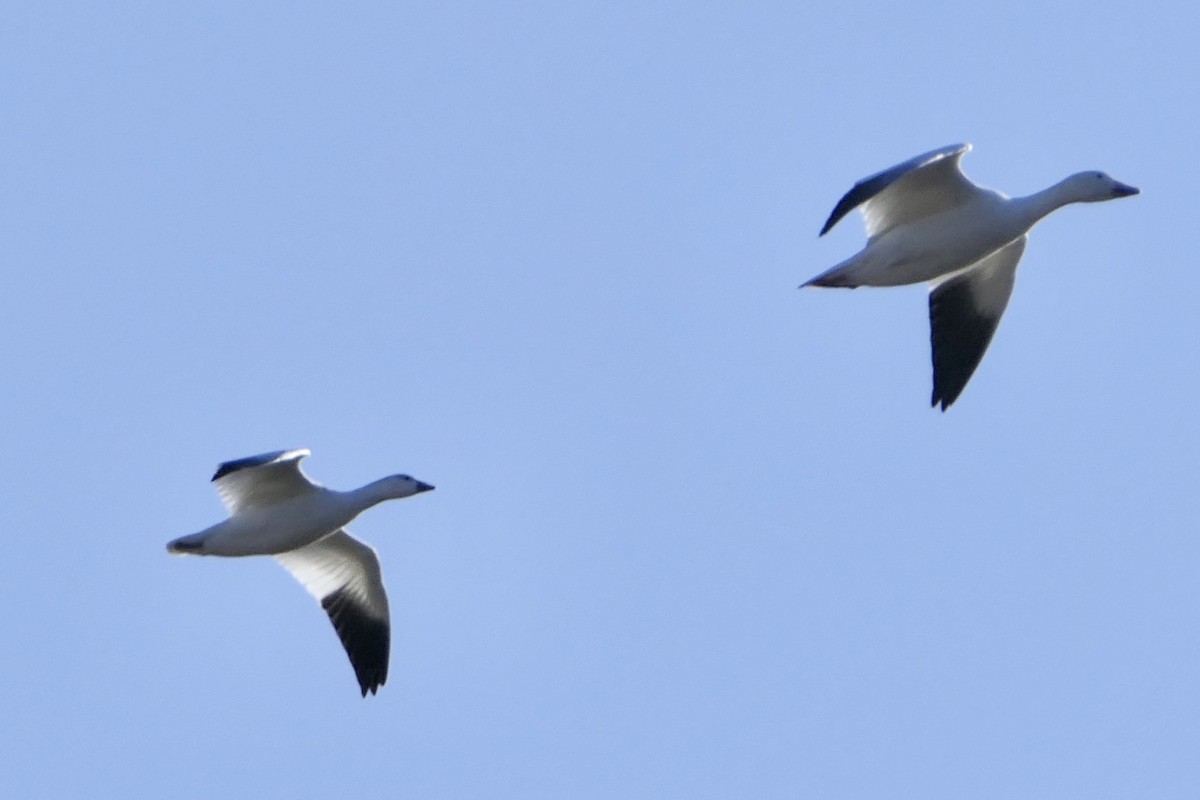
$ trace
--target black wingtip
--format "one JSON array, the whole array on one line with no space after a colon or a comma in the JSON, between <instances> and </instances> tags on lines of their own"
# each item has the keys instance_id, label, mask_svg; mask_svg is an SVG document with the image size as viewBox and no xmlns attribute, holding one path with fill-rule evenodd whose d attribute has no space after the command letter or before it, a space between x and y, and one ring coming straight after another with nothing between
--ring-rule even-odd
<instances>
[{"instance_id":1,"label":"black wingtip","mask_svg":"<svg viewBox=\"0 0 1200 800\"><path fill-rule=\"evenodd\" d=\"M301 448L289 450L283 450L246 457L221 463L217 469L211 480L215 482L228 475L243 469L268 465L281 460L291 460L302 459L308 455L308 450Z\"/></svg>"},{"instance_id":2,"label":"black wingtip","mask_svg":"<svg viewBox=\"0 0 1200 800\"><path fill-rule=\"evenodd\" d=\"M370 616L358 604L353 594L342 588L321 599L321 604L329 616L347 654L364 699L369 691L373 695L386 683L390 650L390 630L387 622Z\"/></svg>"},{"instance_id":3,"label":"black wingtip","mask_svg":"<svg viewBox=\"0 0 1200 800\"><path fill-rule=\"evenodd\" d=\"M860 198L861 190L861 185L857 183L854 188L844 196L839 201L818 234L820 238L827 233L844 217L866 198Z\"/></svg>"},{"instance_id":4,"label":"black wingtip","mask_svg":"<svg viewBox=\"0 0 1200 800\"><path fill-rule=\"evenodd\" d=\"M963 392L971 376L970 372L964 377L960 375L952 375L948 380L946 374L949 370L943 364L940 369L935 361L934 376L934 386L931 407L936 408L940 407L940 411L944 413L953 405Z\"/></svg>"},{"instance_id":5,"label":"black wingtip","mask_svg":"<svg viewBox=\"0 0 1200 800\"><path fill-rule=\"evenodd\" d=\"M929 304L931 358L933 370L933 405L940 403L944 412L961 396L986 353L998 325L1003 308L983 310L976 306L974 295L976 278L968 274L954 278L938 286L930 293Z\"/></svg>"},{"instance_id":6,"label":"black wingtip","mask_svg":"<svg viewBox=\"0 0 1200 800\"><path fill-rule=\"evenodd\" d=\"M358 679L362 698L366 698L368 694L373 696L377 694L379 689L386 683L386 675L377 679L377 682L373 682L369 679L360 676Z\"/></svg>"},{"instance_id":7,"label":"black wingtip","mask_svg":"<svg viewBox=\"0 0 1200 800\"><path fill-rule=\"evenodd\" d=\"M221 463L210 481L215 482L228 475L243 469L268 463L280 454L270 454L266 456L253 456Z\"/></svg>"}]
</instances>

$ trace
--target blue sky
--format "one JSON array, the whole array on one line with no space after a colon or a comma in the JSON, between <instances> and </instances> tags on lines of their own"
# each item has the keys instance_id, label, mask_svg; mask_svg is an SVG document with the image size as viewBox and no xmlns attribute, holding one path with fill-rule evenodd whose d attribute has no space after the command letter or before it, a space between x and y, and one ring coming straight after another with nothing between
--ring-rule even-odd
<instances>
[{"instance_id":1,"label":"blue sky","mask_svg":"<svg viewBox=\"0 0 1200 800\"><path fill-rule=\"evenodd\" d=\"M0 794L13 797L598 797L1191 798L1200 779L1200 547L1195 536L1197 284L1194 245L1196 18L1176 4L700 3L182 4L7 3L0 28L0 292L3 521ZM1019 195L1082 169L1102 169L1144 191L1133 200L1064 209L1033 231L1008 312L977 375L948 414L931 411L925 289L798 291L795 286L862 246L857 218L815 236L834 203L856 179L927 149L972 141L963 169L977 182ZM351 530L379 550L392 602L393 656L388 686L364 702L332 630L312 600L271 560L170 559L164 542L216 522L224 512L207 479L221 460L289 447L310 447L309 475L339 489L402 471L438 485L436 492L371 510Z\"/></svg>"}]
</instances>

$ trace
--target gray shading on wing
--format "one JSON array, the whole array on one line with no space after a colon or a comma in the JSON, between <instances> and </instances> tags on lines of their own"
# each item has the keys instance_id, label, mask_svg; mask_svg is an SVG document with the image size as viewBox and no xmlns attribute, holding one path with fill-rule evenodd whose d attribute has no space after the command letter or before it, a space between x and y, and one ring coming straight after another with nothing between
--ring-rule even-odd
<instances>
[{"instance_id":1,"label":"gray shading on wing","mask_svg":"<svg viewBox=\"0 0 1200 800\"><path fill-rule=\"evenodd\" d=\"M386 682L390 655L390 623L388 603L377 555L371 547L340 530L310 545L275 557L320 603L328 615L352 665L363 696L375 692Z\"/></svg>"},{"instance_id":2,"label":"gray shading on wing","mask_svg":"<svg viewBox=\"0 0 1200 800\"><path fill-rule=\"evenodd\" d=\"M301 471L299 462L311 453L306 449L294 449L263 454L225 462L219 465L212 479L219 495L232 513L249 507L269 505L312 490L316 487Z\"/></svg>"},{"instance_id":3,"label":"gray shading on wing","mask_svg":"<svg viewBox=\"0 0 1200 800\"><path fill-rule=\"evenodd\" d=\"M942 283L932 290L929 300L932 358L934 381L931 404L945 411L960 395L984 356L1005 309L1014 285L1016 269L1026 243L1026 237L1021 237L983 259L968 271Z\"/></svg>"},{"instance_id":4,"label":"gray shading on wing","mask_svg":"<svg viewBox=\"0 0 1200 800\"><path fill-rule=\"evenodd\" d=\"M839 221L852 210L882 192L897 181L914 171L951 156L960 156L971 148L969 144L956 144L937 149L914 157L902 163L859 181L839 201L821 230L819 235L823 236Z\"/></svg>"}]
</instances>

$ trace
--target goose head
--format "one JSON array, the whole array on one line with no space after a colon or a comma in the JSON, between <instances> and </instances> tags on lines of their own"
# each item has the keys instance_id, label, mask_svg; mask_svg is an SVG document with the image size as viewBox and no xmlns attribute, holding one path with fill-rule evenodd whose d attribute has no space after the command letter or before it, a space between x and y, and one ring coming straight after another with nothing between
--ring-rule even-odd
<instances>
[{"instance_id":1,"label":"goose head","mask_svg":"<svg viewBox=\"0 0 1200 800\"><path fill-rule=\"evenodd\" d=\"M407 497L423 492L433 490L434 486L416 479L406 474L396 474L384 478L377 482L378 486L389 496L395 499Z\"/></svg>"},{"instance_id":2,"label":"goose head","mask_svg":"<svg viewBox=\"0 0 1200 800\"><path fill-rule=\"evenodd\" d=\"M1062 181L1059 187L1066 202L1098 202L1140 194L1140 189L1119 182L1102 171L1088 171L1074 174Z\"/></svg>"}]
</instances>

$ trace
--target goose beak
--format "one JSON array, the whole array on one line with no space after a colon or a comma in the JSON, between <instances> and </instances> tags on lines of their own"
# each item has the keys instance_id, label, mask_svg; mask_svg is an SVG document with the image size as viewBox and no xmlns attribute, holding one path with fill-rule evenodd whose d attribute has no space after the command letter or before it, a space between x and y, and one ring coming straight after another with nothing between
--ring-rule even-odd
<instances>
[{"instance_id":1,"label":"goose beak","mask_svg":"<svg viewBox=\"0 0 1200 800\"><path fill-rule=\"evenodd\" d=\"M1140 189L1124 184L1115 181L1115 185L1113 189L1113 197L1123 197L1136 195L1140 193Z\"/></svg>"},{"instance_id":2,"label":"goose beak","mask_svg":"<svg viewBox=\"0 0 1200 800\"><path fill-rule=\"evenodd\" d=\"M435 489L435 486L421 481L417 481L417 493L433 490Z\"/></svg>"}]
</instances>

